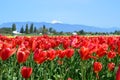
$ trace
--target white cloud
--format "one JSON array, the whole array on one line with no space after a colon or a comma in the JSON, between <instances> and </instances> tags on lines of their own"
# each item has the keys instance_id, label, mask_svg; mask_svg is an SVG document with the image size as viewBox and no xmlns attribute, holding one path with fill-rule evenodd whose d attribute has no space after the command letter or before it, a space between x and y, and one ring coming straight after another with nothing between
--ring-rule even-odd
<instances>
[{"instance_id":1,"label":"white cloud","mask_svg":"<svg viewBox=\"0 0 120 80\"><path fill-rule=\"evenodd\" d=\"M52 22L50 23L54 24L59 23L63 23L61 21L57 20L52 20Z\"/></svg>"}]
</instances>

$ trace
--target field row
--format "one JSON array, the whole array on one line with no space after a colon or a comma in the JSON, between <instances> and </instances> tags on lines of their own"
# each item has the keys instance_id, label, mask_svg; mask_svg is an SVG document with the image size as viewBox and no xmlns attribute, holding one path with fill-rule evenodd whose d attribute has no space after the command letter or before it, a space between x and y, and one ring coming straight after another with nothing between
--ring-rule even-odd
<instances>
[{"instance_id":1,"label":"field row","mask_svg":"<svg viewBox=\"0 0 120 80\"><path fill-rule=\"evenodd\" d=\"M119 80L120 78L120 70L119 66L120 60L120 37L118 36L80 36L76 35L72 36L49 36L45 35L41 36L33 36L29 37L23 36L9 37L0 35L0 80L23 80L24 78L27 80L27 79L32 80L116 80L114 79Z\"/></svg>"}]
</instances>

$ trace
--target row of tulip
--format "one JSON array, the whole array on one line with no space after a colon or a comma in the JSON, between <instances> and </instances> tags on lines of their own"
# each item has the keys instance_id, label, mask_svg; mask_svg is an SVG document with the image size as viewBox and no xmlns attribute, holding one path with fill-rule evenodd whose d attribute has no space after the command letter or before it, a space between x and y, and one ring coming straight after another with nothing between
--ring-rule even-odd
<instances>
[{"instance_id":1,"label":"row of tulip","mask_svg":"<svg viewBox=\"0 0 120 80\"><path fill-rule=\"evenodd\" d=\"M33 37L18 36L11 38L6 37L8 36L4 36L0 35L0 80L22 80L23 78L33 80L68 80L97 80L120 80L120 68L118 67L120 62L120 57L119 59L120 53L120 37L118 36L95 36L89 37L74 35L76 36L49 36L45 35L41 36L31 36Z\"/></svg>"}]
</instances>

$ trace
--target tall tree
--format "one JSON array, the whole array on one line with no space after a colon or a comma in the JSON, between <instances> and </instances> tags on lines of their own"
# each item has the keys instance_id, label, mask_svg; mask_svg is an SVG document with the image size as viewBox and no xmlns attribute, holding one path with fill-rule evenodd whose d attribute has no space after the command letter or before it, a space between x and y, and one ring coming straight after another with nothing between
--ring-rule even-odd
<instances>
[{"instance_id":1,"label":"tall tree","mask_svg":"<svg viewBox=\"0 0 120 80\"><path fill-rule=\"evenodd\" d=\"M22 25L20 32L20 33L24 33L24 29Z\"/></svg>"},{"instance_id":2,"label":"tall tree","mask_svg":"<svg viewBox=\"0 0 120 80\"><path fill-rule=\"evenodd\" d=\"M33 26L34 28L33 22L30 26L30 33L33 33Z\"/></svg>"},{"instance_id":3,"label":"tall tree","mask_svg":"<svg viewBox=\"0 0 120 80\"><path fill-rule=\"evenodd\" d=\"M85 34L84 30L80 30L79 33L79 34L84 35Z\"/></svg>"},{"instance_id":4,"label":"tall tree","mask_svg":"<svg viewBox=\"0 0 120 80\"><path fill-rule=\"evenodd\" d=\"M53 34L57 34L57 32L54 28L52 31Z\"/></svg>"},{"instance_id":5,"label":"tall tree","mask_svg":"<svg viewBox=\"0 0 120 80\"><path fill-rule=\"evenodd\" d=\"M42 30L42 34L47 34L48 32L48 30L45 25L43 25Z\"/></svg>"},{"instance_id":6,"label":"tall tree","mask_svg":"<svg viewBox=\"0 0 120 80\"><path fill-rule=\"evenodd\" d=\"M37 30L35 26L34 29L34 33L37 33Z\"/></svg>"},{"instance_id":7,"label":"tall tree","mask_svg":"<svg viewBox=\"0 0 120 80\"><path fill-rule=\"evenodd\" d=\"M29 33L28 24L26 24L25 33L28 34Z\"/></svg>"},{"instance_id":8,"label":"tall tree","mask_svg":"<svg viewBox=\"0 0 120 80\"><path fill-rule=\"evenodd\" d=\"M16 31L16 24L14 22L12 25L12 31Z\"/></svg>"},{"instance_id":9,"label":"tall tree","mask_svg":"<svg viewBox=\"0 0 120 80\"><path fill-rule=\"evenodd\" d=\"M53 28L51 26L49 29L50 34L51 33L53 32Z\"/></svg>"}]
</instances>

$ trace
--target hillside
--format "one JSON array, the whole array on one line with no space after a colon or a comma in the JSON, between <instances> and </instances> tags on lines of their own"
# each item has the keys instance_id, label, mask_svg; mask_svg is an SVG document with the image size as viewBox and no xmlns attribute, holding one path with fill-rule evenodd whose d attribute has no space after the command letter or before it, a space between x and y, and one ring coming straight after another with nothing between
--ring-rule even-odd
<instances>
[{"instance_id":1,"label":"hillside","mask_svg":"<svg viewBox=\"0 0 120 80\"><path fill-rule=\"evenodd\" d=\"M43 22L6 22L8 23L4 23L0 25L0 29L2 27L11 27L13 23L15 23L17 27L17 30L20 31L21 27L24 26L24 29L26 24L30 25L31 23L35 24L33 25L36 26L37 30L38 29L44 25L48 28L51 27L57 31L60 32L60 31L67 32L72 32L76 31L83 30L87 32L114 32L116 30L120 30L120 28L116 27L110 28L101 28L92 26L82 25L70 24L56 23L55 24Z\"/></svg>"}]
</instances>

